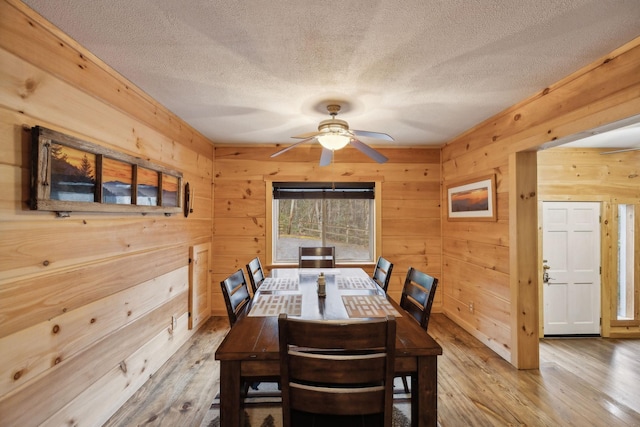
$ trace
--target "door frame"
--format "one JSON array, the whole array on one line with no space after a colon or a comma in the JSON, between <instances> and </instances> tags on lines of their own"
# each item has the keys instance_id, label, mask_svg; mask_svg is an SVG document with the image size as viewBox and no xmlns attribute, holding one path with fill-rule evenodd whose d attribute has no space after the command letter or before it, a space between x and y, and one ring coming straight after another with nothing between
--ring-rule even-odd
<instances>
[{"instance_id":1,"label":"door frame","mask_svg":"<svg viewBox=\"0 0 640 427\"><path fill-rule=\"evenodd\" d=\"M540 311L544 308L540 305L542 288L539 283L542 276L541 230L538 219L541 214L541 206L538 201L537 151L553 148L591 135L595 132L604 132L635 123L640 122L640 113L626 118L593 128L587 129L531 147L511 152L508 157L509 183L509 254L511 306L511 364L519 369L539 369L539 341L543 329L540 323L542 319ZM601 324L601 337L610 336L611 299L610 286L605 286L605 281L610 279L610 273L607 269L607 264L603 262L601 278L601 318L606 320ZM614 223L610 201L594 200L583 196L584 201L601 201L601 245L610 244L609 239L602 229L604 225ZM535 250L538 254L533 254L531 248L532 241L537 241ZM554 199L558 201L570 201L568 197ZM601 258L609 253L601 248Z\"/></svg>"}]
</instances>

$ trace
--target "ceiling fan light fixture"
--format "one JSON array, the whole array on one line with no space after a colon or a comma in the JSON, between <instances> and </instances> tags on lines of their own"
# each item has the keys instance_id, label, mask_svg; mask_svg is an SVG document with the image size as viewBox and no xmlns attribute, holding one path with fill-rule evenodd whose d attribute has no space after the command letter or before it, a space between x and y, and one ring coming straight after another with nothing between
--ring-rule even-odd
<instances>
[{"instance_id":1,"label":"ceiling fan light fixture","mask_svg":"<svg viewBox=\"0 0 640 427\"><path fill-rule=\"evenodd\" d=\"M351 138L347 135L339 133L325 133L317 137L318 140L323 147L332 150L338 150L343 148L349 143Z\"/></svg>"},{"instance_id":2,"label":"ceiling fan light fixture","mask_svg":"<svg viewBox=\"0 0 640 427\"><path fill-rule=\"evenodd\" d=\"M357 138L363 136L370 138L377 138L393 142L393 138L388 135L383 133L358 130L350 131L347 121L335 118L340 109L340 105L336 104L331 104L326 107L332 119L320 121L317 132L310 132L292 137L301 140L270 155L275 157L301 144L314 141L319 142L323 148L319 166L326 166L330 164L333 157L332 153L336 150L340 150L349 144L354 148L379 163L384 163L389 159Z\"/></svg>"}]
</instances>

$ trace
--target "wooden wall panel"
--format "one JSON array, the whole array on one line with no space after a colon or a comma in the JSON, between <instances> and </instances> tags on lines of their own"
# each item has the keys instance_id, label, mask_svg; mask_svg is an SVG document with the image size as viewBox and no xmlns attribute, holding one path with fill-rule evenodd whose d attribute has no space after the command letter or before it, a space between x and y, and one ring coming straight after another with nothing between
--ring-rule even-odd
<instances>
[{"instance_id":1,"label":"wooden wall panel","mask_svg":"<svg viewBox=\"0 0 640 427\"><path fill-rule=\"evenodd\" d=\"M75 310L71 310L0 339L0 347L13 351L0 353L0 391L2 395L9 393L64 360L84 350L99 340L141 317L153 309L164 304L177 295L186 292L188 288L187 266L185 266L126 290L84 305Z\"/></svg>"},{"instance_id":2,"label":"wooden wall panel","mask_svg":"<svg viewBox=\"0 0 640 427\"><path fill-rule=\"evenodd\" d=\"M526 233L518 237L516 227L512 231L510 213L519 211L510 209L517 199L511 197L537 198L534 188L526 194L510 194L511 169L510 156L514 153L539 149L543 144L635 115L640 114L640 37L601 59L558 82L541 89L539 93L515 105L471 129L447 144L442 150L442 180L444 187L475 176L495 174L498 180L497 223L464 222L448 223L443 207L443 261L444 313L462 326L503 357L519 367L528 367L511 360L514 347L520 354L538 353L537 341L530 339L532 331L518 322L519 317L514 312L538 313L537 298L528 298L526 293L516 293L508 299L511 318L477 306L474 314L468 311L468 303L481 297L475 283L486 283L488 287L495 286L489 278L496 273L490 266L498 265L497 260L502 260L496 270L508 275L512 288L521 278L513 281L511 275L537 269L536 250L524 250L538 243ZM595 163L579 167L588 175L590 182L610 172ZM455 260L477 265L479 270L451 271L445 266L454 265ZM559 189L568 187L555 180L546 184L547 189ZM459 287L461 301L455 298L451 290ZM509 253L509 267L504 266L505 252ZM559 170L548 170L550 175L558 176ZM591 193L598 190L591 188L584 191ZM564 165L565 171L575 170ZM474 250L472 256L465 247ZM545 172L540 171L539 176L544 178ZM518 345L526 341L528 345Z\"/></svg>"},{"instance_id":3,"label":"wooden wall panel","mask_svg":"<svg viewBox=\"0 0 640 427\"><path fill-rule=\"evenodd\" d=\"M0 424L7 426L42 425L100 425L160 367L193 332L188 327L188 263L190 246L211 243L213 208L213 144L17 0L0 0L0 129L0 184L7 190L0 193L0 336L2 375L0 385ZM194 211L187 219L183 215L74 213L68 218L57 218L53 212L29 211L30 128L39 125L182 172L184 180L195 190Z\"/></svg>"},{"instance_id":4,"label":"wooden wall panel","mask_svg":"<svg viewBox=\"0 0 640 427\"><path fill-rule=\"evenodd\" d=\"M210 242L208 242L190 247L189 272L189 329L198 329L209 317L211 313L211 253Z\"/></svg>"},{"instance_id":5,"label":"wooden wall panel","mask_svg":"<svg viewBox=\"0 0 640 427\"><path fill-rule=\"evenodd\" d=\"M187 326L188 322L188 314L186 313L178 318L177 327L173 330L167 327L133 353L114 366L104 375L84 390L66 405L45 421L42 426L85 425L102 426L118 408L134 395L137 390L165 363L167 358L178 350L186 341L190 334Z\"/></svg>"},{"instance_id":6,"label":"wooden wall panel","mask_svg":"<svg viewBox=\"0 0 640 427\"><path fill-rule=\"evenodd\" d=\"M36 274L66 268L107 258L142 252L175 245L186 238L195 240L209 237L211 229L210 220L185 219L177 217L171 222L167 218L156 216L136 217L129 215L118 218L111 216L110 219L91 214L75 215L66 219L54 219L52 213L39 212L39 218L48 217L53 222L39 221L1 222L0 228L3 238L0 244L0 280L9 279L30 274ZM74 245L59 245L71 236L84 236L89 234L91 238L79 238L73 240ZM188 253L183 253L182 257L188 257ZM114 236L114 229L120 233Z\"/></svg>"},{"instance_id":7,"label":"wooden wall panel","mask_svg":"<svg viewBox=\"0 0 640 427\"><path fill-rule=\"evenodd\" d=\"M476 241L451 238L447 238L443 240L443 256L449 258L455 259L470 263L485 268L509 274L509 253L508 248L509 247Z\"/></svg>"},{"instance_id":8,"label":"wooden wall panel","mask_svg":"<svg viewBox=\"0 0 640 427\"><path fill-rule=\"evenodd\" d=\"M184 313L187 309L187 291L169 302L120 330L118 334L112 334L90 347L85 351L66 361L60 363L46 375L37 378L20 389L21 392L9 395L0 401L0 412L3 416L3 424L13 426L37 425L43 422L77 395L102 377L113 367L118 365L136 349L140 347L140 343L146 343L168 326L167 320L176 313ZM105 394L105 400L111 397Z\"/></svg>"},{"instance_id":9,"label":"wooden wall panel","mask_svg":"<svg viewBox=\"0 0 640 427\"><path fill-rule=\"evenodd\" d=\"M309 143L273 159L269 156L279 148L271 146L233 147L215 146L215 170L213 259L213 300L214 314L226 315L219 282L239 268L244 269L246 262L259 255L265 268L270 269L271 260L267 260L266 235L271 226L267 222L266 189L265 180L273 181L294 179L314 181L349 180L382 180L381 232L382 254L395 264L389 291L390 295L399 300L400 291L410 265L437 277L441 275L440 202L439 149L379 148L390 160L384 164L378 164L350 147L336 152L333 165L318 167L321 149ZM439 292L432 310L441 311L442 296ZM362 266L372 274L373 265Z\"/></svg>"},{"instance_id":10,"label":"wooden wall panel","mask_svg":"<svg viewBox=\"0 0 640 427\"><path fill-rule=\"evenodd\" d=\"M617 221L616 214L618 203L640 205L640 151L604 155L600 153L610 149L558 148L538 152L538 191L540 201L594 201L602 203L601 213L602 257L602 335L614 337L640 337L640 327L636 325L622 325L615 320L617 287L616 271L617 267ZM640 249L640 233L636 229L635 238L635 247ZM540 297L542 301L542 291Z\"/></svg>"}]
</instances>

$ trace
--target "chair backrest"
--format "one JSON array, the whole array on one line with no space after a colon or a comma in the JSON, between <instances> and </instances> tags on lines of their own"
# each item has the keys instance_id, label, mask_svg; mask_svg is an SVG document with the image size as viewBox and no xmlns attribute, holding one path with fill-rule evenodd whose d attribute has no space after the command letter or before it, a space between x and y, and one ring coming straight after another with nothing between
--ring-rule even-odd
<instances>
[{"instance_id":1,"label":"chair backrest","mask_svg":"<svg viewBox=\"0 0 640 427\"><path fill-rule=\"evenodd\" d=\"M386 294L393 269L393 264L384 258L380 256L378 260L373 273L372 278L384 291Z\"/></svg>"},{"instance_id":2,"label":"chair backrest","mask_svg":"<svg viewBox=\"0 0 640 427\"><path fill-rule=\"evenodd\" d=\"M247 307L251 299L243 270L239 269L224 280L220 282L226 306L230 324L233 327L239 316Z\"/></svg>"},{"instance_id":3,"label":"chair backrest","mask_svg":"<svg viewBox=\"0 0 640 427\"><path fill-rule=\"evenodd\" d=\"M286 314L280 314L278 321L283 419L283 427L292 426L292 416L296 412L311 414L328 414L340 416L381 414L385 426L391 427L396 330L396 322L394 317L363 320L326 321L289 319Z\"/></svg>"},{"instance_id":4,"label":"chair backrest","mask_svg":"<svg viewBox=\"0 0 640 427\"><path fill-rule=\"evenodd\" d=\"M255 295L257 288L261 285L265 278L264 272L260 260L258 256L246 264L246 268L249 278L253 294Z\"/></svg>"},{"instance_id":5,"label":"chair backrest","mask_svg":"<svg viewBox=\"0 0 640 427\"><path fill-rule=\"evenodd\" d=\"M299 268L335 268L335 247L299 247Z\"/></svg>"},{"instance_id":6,"label":"chair backrest","mask_svg":"<svg viewBox=\"0 0 640 427\"><path fill-rule=\"evenodd\" d=\"M408 271L403 288L400 302L400 306L409 313L416 319L423 329L427 330L430 316L431 309L436 290L438 279L434 278L411 267Z\"/></svg>"}]
</instances>

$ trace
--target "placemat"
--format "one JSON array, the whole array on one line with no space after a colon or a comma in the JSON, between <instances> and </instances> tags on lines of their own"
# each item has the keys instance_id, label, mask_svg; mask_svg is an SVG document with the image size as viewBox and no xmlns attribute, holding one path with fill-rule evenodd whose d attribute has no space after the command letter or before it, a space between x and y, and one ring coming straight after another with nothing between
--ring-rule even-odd
<instances>
[{"instance_id":1,"label":"placemat","mask_svg":"<svg viewBox=\"0 0 640 427\"><path fill-rule=\"evenodd\" d=\"M278 316L281 312L291 316L301 316L302 300L302 295L298 294L294 295L259 295L256 298L248 316L253 317L257 317Z\"/></svg>"},{"instance_id":2,"label":"placemat","mask_svg":"<svg viewBox=\"0 0 640 427\"><path fill-rule=\"evenodd\" d=\"M349 277L337 276L336 279L338 289L343 290L356 290L377 289L378 285L370 278L354 277Z\"/></svg>"},{"instance_id":3,"label":"placemat","mask_svg":"<svg viewBox=\"0 0 640 427\"><path fill-rule=\"evenodd\" d=\"M359 295L355 296L342 296L343 303L346 309L347 313L351 318L371 317L384 317L388 315L393 315L396 317L402 317L402 314L399 313L384 296L378 295Z\"/></svg>"},{"instance_id":4,"label":"placemat","mask_svg":"<svg viewBox=\"0 0 640 427\"><path fill-rule=\"evenodd\" d=\"M298 278L265 278L259 288L262 291L296 291L299 289L298 284Z\"/></svg>"}]
</instances>

